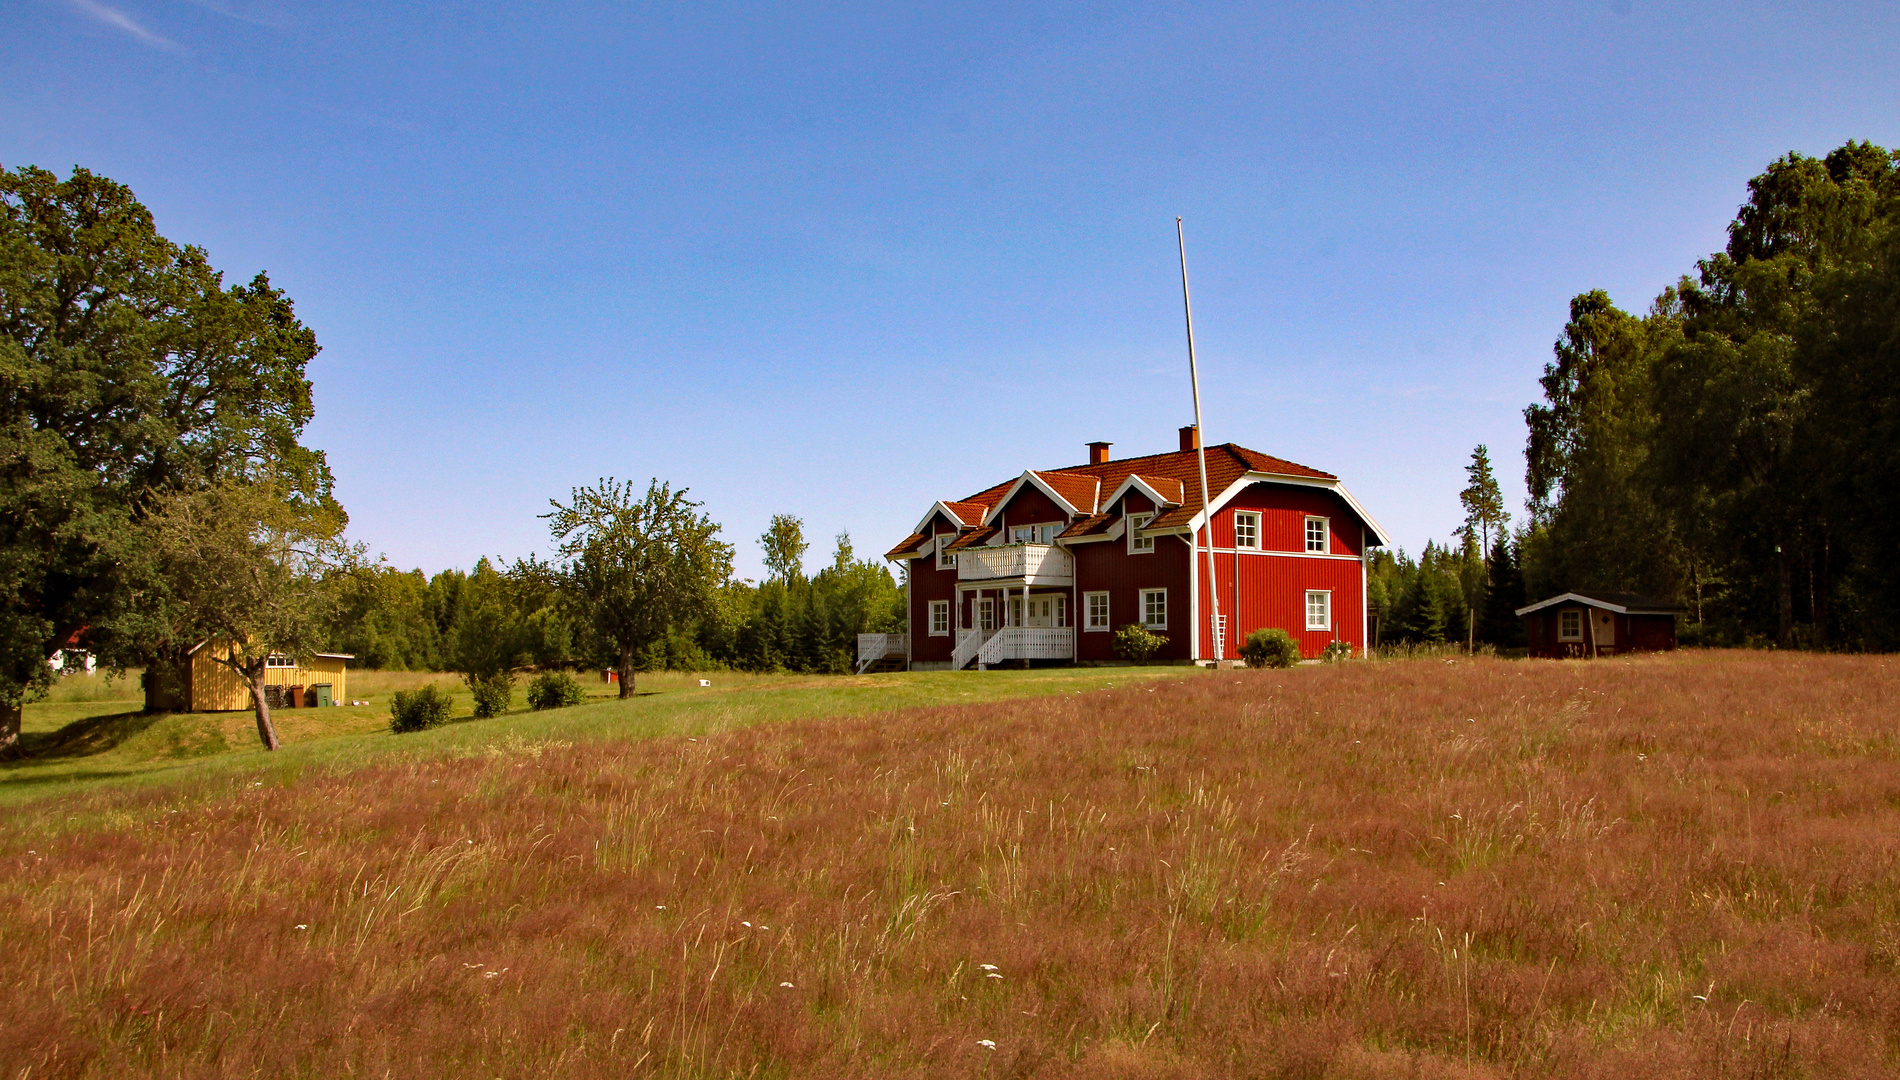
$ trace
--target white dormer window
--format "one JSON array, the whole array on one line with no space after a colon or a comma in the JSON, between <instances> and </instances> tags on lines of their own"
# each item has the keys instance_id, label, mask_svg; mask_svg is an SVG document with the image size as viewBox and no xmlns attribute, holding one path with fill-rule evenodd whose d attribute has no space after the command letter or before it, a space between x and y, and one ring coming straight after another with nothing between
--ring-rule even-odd
<instances>
[{"instance_id":1,"label":"white dormer window","mask_svg":"<svg viewBox=\"0 0 1900 1080\"><path fill-rule=\"evenodd\" d=\"M957 557L955 552L949 550L949 546L955 540L955 536L951 534L944 534L936 537L936 564L939 569L955 569L957 564Z\"/></svg>"},{"instance_id":2,"label":"white dormer window","mask_svg":"<svg viewBox=\"0 0 1900 1080\"><path fill-rule=\"evenodd\" d=\"M1234 517L1235 547L1239 549L1258 549L1260 545L1260 514L1256 512L1237 512Z\"/></svg>"},{"instance_id":3,"label":"white dormer window","mask_svg":"<svg viewBox=\"0 0 1900 1080\"><path fill-rule=\"evenodd\" d=\"M1307 553L1322 554L1329 552L1329 534L1328 519L1323 517L1310 516L1305 519L1305 549Z\"/></svg>"},{"instance_id":4,"label":"white dormer window","mask_svg":"<svg viewBox=\"0 0 1900 1080\"><path fill-rule=\"evenodd\" d=\"M1129 541L1128 549L1130 553L1151 553L1154 549L1154 537L1140 535L1141 530L1145 529L1155 516L1146 512L1139 514L1130 514L1127 519L1127 525Z\"/></svg>"},{"instance_id":5,"label":"white dormer window","mask_svg":"<svg viewBox=\"0 0 1900 1080\"><path fill-rule=\"evenodd\" d=\"M1059 523L1042 523L1033 525L1015 526L1011 528L1010 537L1012 543L1031 543L1050 544L1063 526Z\"/></svg>"}]
</instances>

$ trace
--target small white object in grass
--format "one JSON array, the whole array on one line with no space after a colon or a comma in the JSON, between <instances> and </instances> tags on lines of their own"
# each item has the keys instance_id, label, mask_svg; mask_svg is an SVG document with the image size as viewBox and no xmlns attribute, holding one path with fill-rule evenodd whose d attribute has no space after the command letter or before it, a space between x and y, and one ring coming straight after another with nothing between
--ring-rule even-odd
<instances>
[{"instance_id":1,"label":"small white object in grass","mask_svg":"<svg viewBox=\"0 0 1900 1080\"><path fill-rule=\"evenodd\" d=\"M742 925L748 928L751 928L753 924L748 921L742 921Z\"/></svg>"},{"instance_id":2,"label":"small white object in grass","mask_svg":"<svg viewBox=\"0 0 1900 1080\"><path fill-rule=\"evenodd\" d=\"M795 989L794 984L790 982L781 982L779 987L789 989Z\"/></svg>"},{"instance_id":3,"label":"small white object in grass","mask_svg":"<svg viewBox=\"0 0 1900 1080\"><path fill-rule=\"evenodd\" d=\"M701 679L697 681L700 687L711 687L711 680L707 679Z\"/></svg>"},{"instance_id":4,"label":"small white object in grass","mask_svg":"<svg viewBox=\"0 0 1900 1080\"><path fill-rule=\"evenodd\" d=\"M977 1045L990 1050L995 1050L997 1045L993 1040L985 1039L977 1041Z\"/></svg>"},{"instance_id":5,"label":"small white object in grass","mask_svg":"<svg viewBox=\"0 0 1900 1080\"><path fill-rule=\"evenodd\" d=\"M981 970L992 972L998 970L997 965L991 964L981 964L979 966Z\"/></svg>"},{"instance_id":6,"label":"small white object in grass","mask_svg":"<svg viewBox=\"0 0 1900 1080\"><path fill-rule=\"evenodd\" d=\"M1000 973L994 972L989 972L985 977L992 979L1002 979L1003 977Z\"/></svg>"},{"instance_id":7,"label":"small white object in grass","mask_svg":"<svg viewBox=\"0 0 1900 1080\"><path fill-rule=\"evenodd\" d=\"M295 927L296 930L302 931L308 929L308 924L297 924Z\"/></svg>"},{"instance_id":8,"label":"small white object in grass","mask_svg":"<svg viewBox=\"0 0 1900 1080\"><path fill-rule=\"evenodd\" d=\"M656 910L666 910L666 905L656 905Z\"/></svg>"}]
</instances>

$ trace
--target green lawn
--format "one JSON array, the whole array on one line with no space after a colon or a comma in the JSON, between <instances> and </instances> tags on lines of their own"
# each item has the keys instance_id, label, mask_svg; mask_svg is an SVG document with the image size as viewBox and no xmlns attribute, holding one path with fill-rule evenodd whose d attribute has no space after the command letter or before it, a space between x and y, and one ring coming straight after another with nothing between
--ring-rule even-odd
<instances>
[{"instance_id":1,"label":"green lawn","mask_svg":"<svg viewBox=\"0 0 1900 1080\"><path fill-rule=\"evenodd\" d=\"M258 746L252 713L142 714L137 680L76 677L62 681L50 700L28 705L23 716L23 757L0 764L0 802L9 804L101 788L280 775L309 768L342 769L392 755L447 757L523 740L579 741L685 735L782 720L849 715L936 704L961 704L1034 698L1198 673L1196 667L1054 668L1022 671L897 673L865 676L757 676L734 672L642 675L637 696L624 702L598 683L587 683L591 700L579 706L537 713L525 711L525 691L518 686L515 703L523 709L489 720L466 719L435 730L398 736L387 731L389 699L393 691L433 682L454 693L457 717L469 717L470 696L454 676L416 673L351 672L350 696L369 704L279 711L273 714L284 749L269 755Z\"/></svg>"}]
</instances>

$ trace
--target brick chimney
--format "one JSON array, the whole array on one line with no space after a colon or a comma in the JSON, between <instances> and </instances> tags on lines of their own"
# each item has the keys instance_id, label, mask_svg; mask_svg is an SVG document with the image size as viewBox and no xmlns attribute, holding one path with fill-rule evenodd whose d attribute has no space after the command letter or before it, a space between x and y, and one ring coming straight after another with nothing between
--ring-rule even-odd
<instances>
[{"instance_id":1,"label":"brick chimney","mask_svg":"<svg viewBox=\"0 0 1900 1080\"><path fill-rule=\"evenodd\" d=\"M1097 441L1086 444L1089 452L1088 461L1089 465L1098 465L1109 461L1109 450L1113 443L1109 442Z\"/></svg>"},{"instance_id":2,"label":"brick chimney","mask_svg":"<svg viewBox=\"0 0 1900 1080\"><path fill-rule=\"evenodd\" d=\"M1193 424L1179 428L1179 447L1181 451L1190 451L1199 449L1200 445L1198 427Z\"/></svg>"}]
</instances>

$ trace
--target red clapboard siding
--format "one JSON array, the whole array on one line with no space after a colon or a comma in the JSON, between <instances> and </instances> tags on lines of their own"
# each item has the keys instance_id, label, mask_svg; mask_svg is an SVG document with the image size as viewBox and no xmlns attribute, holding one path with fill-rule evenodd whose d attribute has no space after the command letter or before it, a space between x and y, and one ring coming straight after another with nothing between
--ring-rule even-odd
<instances>
[{"instance_id":1,"label":"red clapboard siding","mask_svg":"<svg viewBox=\"0 0 1900 1080\"><path fill-rule=\"evenodd\" d=\"M1300 645L1303 657L1317 658L1334 639L1350 643L1357 649L1363 647L1361 565L1357 560L1309 558L1297 556L1220 552L1215 555L1217 585L1220 591L1222 612L1232 630L1226 648L1227 658L1238 657L1238 648L1253 630L1274 626L1288 631ZM1305 593L1310 590L1330 590L1333 627L1330 631L1306 631ZM1202 635L1202 656L1213 656L1211 615ZM1201 555L1203 612L1208 612L1208 590L1205 578L1206 554Z\"/></svg>"},{"instance_id":2,"label":"red clapboard siding","mask_svg":"<svg viewBox=\"0 0 1900 1080\"><path fill-rule=\"evenodd\" d=\"M1025 484L1003 508L999 516L991 519L992 523L1006 527L1010 525L1027 525L1054 522L1058 522L1066 526L1070 520L1070 516L1042 491L1030 484Z\"/></svg>"},{"instance_id":3,"label":"red clapboard siding","mask_svg":"<svg viewBox=\"0 0 1900 1080\"><path fill-rule=\"evenodd\" d=\"M1112 632L1140 619L1140 590L1165 587L1169 592L1169 624L1163 632L1169 639L1156 658L1182 660L1189 659L1190 625L1188 545L1172 535L1157 537L1153 553L1128 555L1126 536L1118 539L1076 546L1076 572L1075 621L1077 625L1077 660L1115 660ZM1088 632L1081 629L1087 609L1082 594L1093 591L1109 591L1111 632Z\"/></svg>"},{"instance_id":4,"label":"red clapboard siding","mask_svg":"<svg viewBox=\"0 0 1900 1080\"><path fill-rule=\"evenodd\" d=\"M1236 509L1261 512L1261 546L1263 550L1305 551L1305 520L1308 515L1328 518L1331 554L1359 556L1362 549L1362 529L1358 518L1339 496L1327 491L1276 484L1254 484L1243 490L1216 514L1213 527L1214 545L1218 548L1231 548L1234 542L1233 513Z\"/></svg>"},{"instance_id":5,"label":"red clapboard siding","mask_svg":"<svg viewBox=\"0 0 1900 1080\"><path fill-rule=\"evenodd\" d=\"M930 636L929 610L930 602L938 600L955 601L956 569L938 569L934 546L925 555L910 561L912 598L910 604L911 659L915 661L948 662L955 646L954 625L950 636ZM954 538L943 525L934 522L932 527Z\"/></svg>"}]
</instances>

